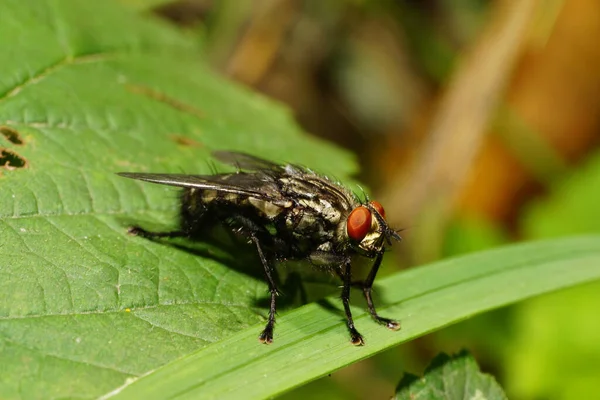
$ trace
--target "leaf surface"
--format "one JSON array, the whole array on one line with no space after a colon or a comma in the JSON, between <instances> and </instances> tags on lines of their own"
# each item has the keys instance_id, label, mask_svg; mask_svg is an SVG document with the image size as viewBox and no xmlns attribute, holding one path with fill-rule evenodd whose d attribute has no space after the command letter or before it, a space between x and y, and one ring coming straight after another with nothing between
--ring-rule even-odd
<instances>
[{"instance_id":1,"label":"leaf surface","mask_svg":"<svg viewBox=\"0 0 600 400\"><path fill-rule=\"evenodd\" d=\"M285 108L219 77L207 68L194 44L163 23L138 15L113 1L35 0L1 0L0 53L0 276L0 398L93 398L168 362L264 320L264 309L258 302L266 296L266 287L261 278L248 274L232 255L204 245L199 250L204 256L126 235L126 227L133 222L159 229L173 227L177 222L178 193L170 188L127 180L114 174L121 171L211 173L210 152L217 149L242 150L279 161L293 161L345 177L355 169L350 156L300 131Z\"/></svg>"}]
</instances>

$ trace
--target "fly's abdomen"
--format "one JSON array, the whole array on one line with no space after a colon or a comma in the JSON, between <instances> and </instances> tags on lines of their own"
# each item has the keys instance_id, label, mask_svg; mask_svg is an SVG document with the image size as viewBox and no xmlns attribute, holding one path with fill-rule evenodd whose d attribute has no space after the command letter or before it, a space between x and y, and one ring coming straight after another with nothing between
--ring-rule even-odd
<instances>
[{"instance_id":1,"label":"fly's abdomen","mask_svg":"<svg viewBox=\"0 0 600 400\"><path fill-rule=\"evenodd\" d=\"M279 204L254 197L235 193L209 189L198 189L193 188L184 190L183 199L182 215L193 218L195 224L202 223L204 219L212 217L217 220L223 220L232 216L238 215L256 222L260 221L264 222L273 221L286 211L287 211L292 204L291 202L283 202Z\"/></svg>"}]
</instances>

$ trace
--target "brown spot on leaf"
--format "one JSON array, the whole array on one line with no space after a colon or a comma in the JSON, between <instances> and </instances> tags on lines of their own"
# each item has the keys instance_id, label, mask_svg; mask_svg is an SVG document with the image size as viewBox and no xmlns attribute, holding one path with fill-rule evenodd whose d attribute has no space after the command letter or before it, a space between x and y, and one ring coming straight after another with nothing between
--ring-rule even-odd
<instances>
[{"instance_id":1,"label":"brown spot on leaf","mask_svg":"<svg viewBox=\"0 0 600 400\"><path fill-rule=\"evenodd\" d=\"M24 143L19 134L17 131L9 127L5 126L0 126L0 133L3 136L10 142L17 145L21 145Z\"/></svg>"},{"instance_id":2,"label":"brown spot on leaf","mask_svg":"<svg viewBox=\"0 0 600 400\"><path fill-rule=\"evenodd\" d=\"M203 112L195 107L191 105L169 96L167 94L163 93L151 88L141 85L127 84L126 88L133 93L140 94L161 102L166 104L178 110L194 115L199 118L203 118L204 116Z\"/></svg>"},{"instance_id":3,"label":"brown spot on leaf","mask_svg":"<svg viewBox=\"0 0 600 400\"><path fill-rule=\"evenodd\" d=\"M23 168L27 167L27 161L22 157L16 153L8 149L0 148L0 167L2 167L9 170L13 170L19 168Z\"/></svg>"},{"instance_id":4,"label":"brown spot on leaf","mask_svg":"<svg viewBox=\"0 0 600 400\"><path fill-rule=\"evenodd\" d=\"M199 142L195 141L195 140L185 136L179 135L171 135L170 138L176 143L183 146L190 147L203 147L203 145Z\"/></svg>"}]
</instances>

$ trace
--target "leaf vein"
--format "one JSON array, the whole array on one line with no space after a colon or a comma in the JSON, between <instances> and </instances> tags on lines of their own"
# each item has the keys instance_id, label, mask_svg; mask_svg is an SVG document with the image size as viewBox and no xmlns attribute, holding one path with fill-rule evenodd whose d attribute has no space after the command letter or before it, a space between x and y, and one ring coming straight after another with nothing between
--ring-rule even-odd
<instances>
[{"instance_id":1,"label":"leaf vein","mask_svg":"<svg viewBox=\"0 0 600 400\"><path fill-rule=\"evenodd\" d=\"M124 313L150 310L165 307L177 307L194 305L195 306L208 306L212 305L236 308L241 308L253 311L255 309L248 304L238 303L219 302L209 301L184 301L171 304L158 304L146 306L128 307L116 310L98 310L82 311L63 313L33 314L18 316L0 316L0 321L4 321L40 318L67 317L86 315L99 315Z\"/></svg>"},{"instance_id":2,"label":"leaf vein","mask_svg":"<svg viewBox=\"0 0 600 400\"><path fill-rule=\"evenodd\" d=\"M0 102L15 96L25 88L38 83L42 80L68 66L75 64L103 61L111 57L112 53L106 53L100 52L72 57L70 56L65 57L55 63L48 66L34 75L29 77L7 91L4 95L0 96Z\"/></svg>"},{"instance_id":3,"label":"leaf vein","mask_svg":"<svg viewBox=\"0 0 600 400\"><path fill-rule=\"evenodd\" d=\"M119 369L113 366L113 367L87 361L79 360L72 358L43 351L34 347L31 347L8 338L6 336L2 336L1 340L5 341L5 342L39 354L44 357L49 357L64 361L66 361L81 364L92 367L113 371L132 376L138 376L140 375L132 372Z\"/></svg>"}]
</instances>

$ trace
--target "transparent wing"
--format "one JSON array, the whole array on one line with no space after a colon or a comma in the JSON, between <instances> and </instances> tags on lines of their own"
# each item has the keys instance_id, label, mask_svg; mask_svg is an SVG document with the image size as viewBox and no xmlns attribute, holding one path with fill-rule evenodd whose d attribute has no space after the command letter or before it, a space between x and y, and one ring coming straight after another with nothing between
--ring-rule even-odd
<instances>
[{"instance_id":1,"label":"transparent wing","mask_svg":"<svg viewBox=\"0 0 600 400\"><path fill-rule=\"evenodd\" d=\"M239 169L252 171L269 170L280 170L284 168L280 165L245 153L225 151L216 151L211 154L214 158L222 162L233 166Z\"/></svg>"},{"instance_id":2,"label":"transparent wing","mask_svg":"<svg viewBox=\"0 0 600 400\"><path fill-rule=\"evenodd\" d=\"M181 187L213 190L244 195L252 197L276 202L282 200L282 196L278 189L276 182L268 174L256 173L245 173L205 175L167 174L145 173L118 173L118 175L128 178L166 185Z\"/></svg>"}]
</instances>

